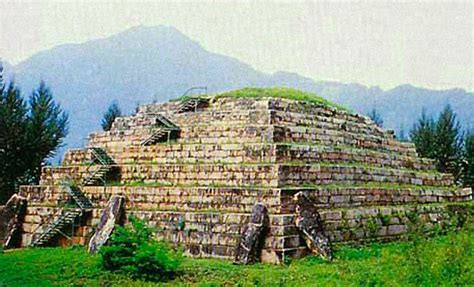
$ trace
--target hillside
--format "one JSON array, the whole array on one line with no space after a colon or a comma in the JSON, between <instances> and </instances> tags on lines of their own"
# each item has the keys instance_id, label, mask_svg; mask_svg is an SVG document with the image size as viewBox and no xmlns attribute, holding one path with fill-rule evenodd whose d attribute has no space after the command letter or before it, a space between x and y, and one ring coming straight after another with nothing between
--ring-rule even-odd
<instances>
[{"instance_id":1,"label":"hillside","mask_svg":"<svg viewBox=\"0 0 474 287\"><path fill-rule=\"evenodd\" d=\"M109 37L78 44L63 45L39 53L13 67L5 65L6 72L14 75L24 92L28 92L38 84L41 79L50 85L56 97L71 114L71 123L70 134L67 141L70 146L80 146L89 132L99 129L99 123L103 112L113 100L117 100L124 111L132 111L138 102L162 101L180 96L187 89L192 86L207 86L210 93L237 89L249 86L261 87L280 86L292 87L317 94L361 113L365 113L375 106L382 115L387 128L408 130L421 112L422 108L426 107L429 113L437 114L449 102L459 115L466 127L474 127L474 119L471 106L474 106L474 94L461 89L439 91L417 88L409 85L405 85L386 91L376 87L368 87L357 84L345 84L334 82L316 81L293 73L279 72L272 74L262 73L236 59L206 51L199 43L190 39L174 28L165 26L151 27L139 26Z\"/></svg>"}]
</instances>

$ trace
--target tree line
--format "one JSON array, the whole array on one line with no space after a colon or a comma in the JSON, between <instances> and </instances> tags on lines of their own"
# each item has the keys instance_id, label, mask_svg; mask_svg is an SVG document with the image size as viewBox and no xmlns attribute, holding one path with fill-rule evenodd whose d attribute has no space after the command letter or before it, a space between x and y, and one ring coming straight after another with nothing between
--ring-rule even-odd
<instances>
[{"instance_id":1,"label":"tree line","mask_svg":"<svg viewBox=\"0 0 474 287\"><path fill-rule=\"evenodd\" d=\"M427 114L425 108L422 112L420 117L410 131L408 139L403 138L400 140L407 140L414 142L418 154L422 157L433 159L438 171L445 173L450 173L454 175L456 183L461 185L474 187L474 133L471 131L463 131L456 115L450 105L446 105L444 109L436 119ZM369 112L368 116L379 126L383 126L383 120L379 113L374 109Z\"/></svg>"}]
</instances>

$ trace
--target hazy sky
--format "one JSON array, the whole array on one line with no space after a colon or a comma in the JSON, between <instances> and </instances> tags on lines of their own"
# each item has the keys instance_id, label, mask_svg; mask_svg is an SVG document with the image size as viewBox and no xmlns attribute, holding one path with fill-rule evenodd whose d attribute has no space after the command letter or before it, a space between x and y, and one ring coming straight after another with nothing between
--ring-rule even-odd
<instances>
[{"instance_id":1,"label":"hazy sky","mask_svg":"<svg viewBox=\"0 0 474 287\"><path fill-rule=\"evenodd\" d=\"M97 1L54 2L50 1L25 2L0 0L0 56L13 63L17 63L42 50L66 43L78 43L107 36L137 25L172 25L211 51L235 57L262 71L271 72L282 70L296 72L317 80L335 80L345 82L355 82L389 88L406 83L433 88L444 88L459 87L472 90L474 79L474 19L473 1L459 2L425 2L421 3L373 2L352 2L290 1L280 2L270 1L252 2L234 1L201 3L204 1L179 2Z\"/></svg>"}]
</instances>

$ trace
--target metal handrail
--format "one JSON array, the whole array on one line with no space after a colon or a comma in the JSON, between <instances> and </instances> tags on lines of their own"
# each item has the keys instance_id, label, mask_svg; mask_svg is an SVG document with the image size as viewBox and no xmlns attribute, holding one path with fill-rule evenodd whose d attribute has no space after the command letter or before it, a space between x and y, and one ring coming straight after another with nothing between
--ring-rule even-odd
<instances>
[{"instance_id":1,"label":"metal handrail","mask_svg":"<svg viewBox=\"0 0 474 287\"><path fill-rule=\"evenodd\" d=\"M35 237L39 235L41 235L40 234L36 232L39 228L44 226L47 224L51 224L50 222L52 218L56 217L54 216L62 215L64 211L64 209L61 209L54 213L48 216L44 222L40 224L31 232L33 235L32 242L30 243L33 243L36 239Z\"/></svg>"},{"instance_id":2,"label":"metal handrail","mask_svg":"<svg viewBox=\"0 0 474 287\"><path fill-rule=\"evenodd\" d=\"M33 236L32 240L30 244L31 245L35 244L35 242L41 239L41 237L48 233L50 230L54 230L55 229L60 233L64 235L61 231L55 227L60 223L62 219L66 217L70 212L66 211L67 212L62 212L65 210L60 210L61 212L61 216L56 220L52 222L50 220L54 215L58 215L57 213L50 216L47 221L36 228L33 232ZM45 224L48 223L48 228L41 233L36 233L36 230L41 226L47 225ZM76 220L78 216L82 216L83 215L83 211L80 207L80 212L76 214L74 221ZM74 227L74 222L72 224Z\"/></svg>"},{"instance_id":3,"label":"metal handrail","mask_svg":"<svg viewBox=\"0 0 474 287\"><path fill-rule=\"evenodd\" d=\"M183 97L187 96L187 94L194 90L204 90L206 95L207 93L207 86L195 86L193 87L192 87L186 90L181 97Z\"/></svg>"}]
</instances>

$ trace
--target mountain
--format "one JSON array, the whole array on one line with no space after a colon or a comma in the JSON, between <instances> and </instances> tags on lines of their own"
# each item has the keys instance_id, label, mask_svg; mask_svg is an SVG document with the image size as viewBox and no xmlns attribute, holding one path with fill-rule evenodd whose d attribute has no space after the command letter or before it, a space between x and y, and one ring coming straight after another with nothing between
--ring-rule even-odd
<instances>
[{"instance_id":1,"label":"mountain","mask_svg":"<svg viewBox=\"0 0 474 287\"><path fill-rule=\"evenodd\" d=\"M459 119L466 130L474 130L474 93L465 91L464 89L434 90L415 87L411 85L401 85L391 90L385 91L377 87L373 87L369 88L365 86L357 84L347 84L323 82L319 82L314 92L336 102L351 108L357 112L366 114L374 108L382 115L385 127L395 130L399 133L403 130L406 136L412 127L414 122L418 119L424 108L430 116L437 117L444 107L449 104L457 114Z\"/></svg>"},{"instance_id":2,"label":"mountain","mask_svg":"<svg viewBox=\"0 0 474 287\"><path fill-rule=\"evenodd\" d=\"M131 111L139 103L162 101L179 96L191 86L206 86L211 93L248 86L287 86L313 92L364 114L375 106L384 119L386 127L394 129L408 129L419 115L423 107L434 114L438 113L447 103L451 104L466 126L474 127L474 119L472 109L474 105L474 95L461 89L438 91L419 88L408 85L403 85L391 90L385 91L377 87L368 87L357 84L344 84L336 82L315 81L294 73L282 72L271 74L263 73L236 59L207 51L198 43L190 39L174 28L167 26L147 27L139 26L109 37L78 44L62 45L36 54L15 66L5 68L6 73L14 73L16 81L24 92L30 92L42 79L50 86L56 98L70 114L71 121L70 134L67 139L69 147L81 146L88 133L99 128L102 115L112 101L117 100L124 111Z\"/></svg>"}]
</instances>

